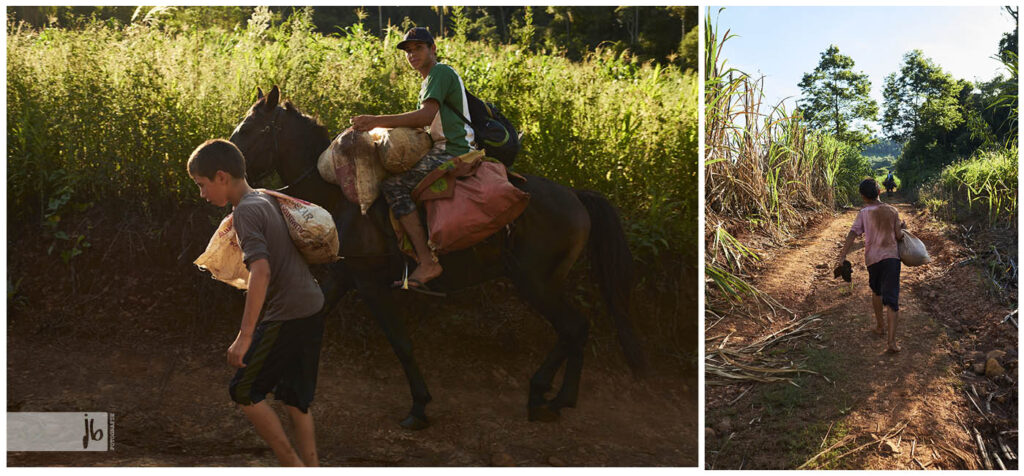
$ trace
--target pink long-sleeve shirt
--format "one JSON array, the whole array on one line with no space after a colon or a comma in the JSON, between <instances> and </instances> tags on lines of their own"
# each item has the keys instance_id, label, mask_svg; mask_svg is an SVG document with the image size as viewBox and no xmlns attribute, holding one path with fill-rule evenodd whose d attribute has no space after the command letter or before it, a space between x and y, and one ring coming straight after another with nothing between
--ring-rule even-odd
<instances>
[{"instance_id":1,"label":"pink long-sleeve shirt","mask_svg":"<svg viewBox=\"0 0 1024 476\"><path fill-rule=\"evenodd\" d=\"M898 245L895 232L900 229L900 218L897 210L890 205L882 203L869 204L860 210L851 228L852 232L859 236L863 234L865 238L865 264L869 266L887 258L899 258Z\"/></svg>"}]
</instances>

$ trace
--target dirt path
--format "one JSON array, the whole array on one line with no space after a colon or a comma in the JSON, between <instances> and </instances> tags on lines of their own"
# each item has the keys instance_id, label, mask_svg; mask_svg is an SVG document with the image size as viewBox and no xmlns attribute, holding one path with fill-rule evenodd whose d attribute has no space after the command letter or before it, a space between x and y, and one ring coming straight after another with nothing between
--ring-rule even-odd
<instances>
[{"instance_id":1,"label":"dirt path","mask_svg":"<svg viewBox=\"0 0 1024 476\"><path fill-rule=\"evenodd\" d=\"M861 238L848 258L854 265L852 285L833 278L831 267L858 210L848 210L813 227L763 267L755 285L801 316L820 314L819 327L808 337L770 351L822 374L801 376L792 384L740 384L708 388L706 463L715 469L776 469L797 467L817 456L807 467L866 469L974 468L981 465L969 427L978 425L963 391L973 382L983 398L990 392L1007 400L1004 406L997 403L995 414L1010 415L1016 429L1016 393L965 371L959 357L967 345L984 352L990 350L963 323L996 322L1006 313L998 305L987 303L986 292L977 276L956 265L964 251L937 230L938 226L905 203L896 204L911 231L925 242L934 260L928 267L902 268L898 336L904 351L895 355L885 353L885 339L869 332L874 325ZM709 332L710 336L734 331L731 342L750 340L785 325L785 321L763 327L743 318L728 318ZM1016 331L1012 329L1013 338L999 344L1012 354L1012 378L1016 380ZM905 426L904 430L886 442L858 447Z\"/></svg>"},{"instance_id":2,"label":"dirt path","mask_svg":"<svg viewBox=\"0 0 1024 476\"><path fill-rule=\"evenodd\" d=\"M415 354L435 400L427 407L433 426L420 432L408 432L397 426L411 404L408 386L395 355L359 299L351 294L328 320L314 407L322 466L695 466L697 462L697 415L694 358L649 351L653 375L638 382L629 373L607 321L595 317L584 368L578 408L564 410L559 423L528 423L525 408L528 380L555 340L551 327L509 289L508 283L496 282L440 300L396 293L396 305L405 310ZM82 272L75 295L67 281L36 271L60 268L59 258L46 256L45 245L26 240L12 257L9 272L20 284L7 319L7 411L100 411L116 413L116 448L104 453L7 453L9 466L274 466L278 463L227 396L226 385L233 371L223 359L242 312L239 295L216 288L215 298L203 298L184 270L109 264ZM655 336L657 319L635 320L642 336ZM678 318L694 323L696 310ZM210 288L212 281L204 276L199 290ZM100 243L95 248L113 248L111 243Z\"/></svg>"}]
</instances>

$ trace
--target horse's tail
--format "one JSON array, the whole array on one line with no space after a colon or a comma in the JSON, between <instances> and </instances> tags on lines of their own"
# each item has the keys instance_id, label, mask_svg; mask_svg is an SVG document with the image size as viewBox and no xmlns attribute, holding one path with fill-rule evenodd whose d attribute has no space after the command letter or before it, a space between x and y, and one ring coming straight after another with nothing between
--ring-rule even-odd
<instances>
[{"instance_id":1,"label":"horse's tail","mask_svg":"<svg viewBox=\"0 0 1024 476\"><path fill-rule=\"evenodd\" d=\"M618 213L608 200L601 195L592 191L576 190L576 194L587 210L592 224L588 240L591 265L593 275L598 284L616 328L618 340L622 348L627 363L635 375L640 376L645 375L647 363L639 341L628 318L630 295L634 285L634 263Z\"/></svg>"}]
</instances>

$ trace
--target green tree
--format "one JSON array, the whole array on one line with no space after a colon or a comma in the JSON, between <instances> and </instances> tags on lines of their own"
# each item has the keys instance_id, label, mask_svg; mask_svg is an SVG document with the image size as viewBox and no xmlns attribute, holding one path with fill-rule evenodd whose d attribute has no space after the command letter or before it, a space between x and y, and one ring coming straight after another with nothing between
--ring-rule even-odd
<instances>
[{"instance_id":1,"label":"green tree","mask_svg":"<svg viewBox=\"0 0 1024 476\"><path fill-rule=\"evenodd\" d=\"M946 73L920 50L914 50L904 55L904 62L899 71L890 74L886 77L883 93L885 107L882 124L887 137L898 142L907 142L921 128L939 127L947 132L963 122L964 117L958 106L959 94L965 85Z\"/></svg>"},{"instance_id":2,"label":"green tree","mask_svg":"<svg viewBox=\"0 0 1024 476\"><path fill-rule=\"evenodd\" d=\"M869 126L861 121L874 121L878 113L878 104L869 96L871 84L867 74L852 70L855 64L852 58L841 54L835 45L831 45L821 56L818 66L811 72L805 74L799 84L803 96L798 102L798 107L811 129L828 131L835 137L843 142L859 147L872 141L872 132Z\"/></svg>"},{"instance_id":3,"label":"green tree","mask_svg":"<svg viewBox=\"0 0 1024 476\"><path fill-rule=\"evenodd\" d=\"M985 106L981 96L973 92L976 87L970 82L953 78L918 49L904 55L904 62L899 71L892 73L886 77L883 95L885 102L883 125L887 137L905 145L896 167L903 180L904 188L912 188L940 172L942 167L971 154L986 142L992 143L990 131L980 112Z\"/></svg>"},{"instance_id":4,"label":"green tree","mask_svg":"<svg viewBox=\"0 0 1024 476\"><path fill-rule=\"evenodd\" d=\"M698 16L697 7L691 6L671 6L667 7L672 15L678 17L681 21L681 39L678 45L676 59L683 69L696 71L698 67L699 29L696 28Z\"/></svg>"},{"instance_id":5,"label":"green tree","mask_svg":"<svg viewBox=\"0 0 1024 476\"><path fill-rule=\"evenodd\" d=\"M1014 27L1013 31L1005 33L1000 41L999 45L998 56L1004 64L1011 62L1016 63L1017 59L1016 57L1018 49L1018 17L1019 7L1015 8L1011 6L1005 6L1004 9L1013 18Z\"/></svg>"}]
</instances>

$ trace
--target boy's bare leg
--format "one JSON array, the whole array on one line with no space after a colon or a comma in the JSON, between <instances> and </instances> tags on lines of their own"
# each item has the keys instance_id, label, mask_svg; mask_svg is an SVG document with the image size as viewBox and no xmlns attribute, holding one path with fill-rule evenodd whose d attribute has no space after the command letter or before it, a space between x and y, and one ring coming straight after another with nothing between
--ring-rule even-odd
<instances>
[{"instance_id":1,"label":"boy's bare leg","mask_svg":"<svg viewBox=\"0 0 1024 476\"><path fill-rule=\"evenodd\" d=\"M883 305L881 296L873 295L872 298L873 311L876 322L876 327L872 332L879 336L883 336L885 333L885 323L883 313Z\"/></svg>"},{"instance_id":2,"label":"boy's bare leg","mask_svg":"<svg viewBox=\"0 0 1024 476\"><path fill-rule=\"evenodd\" d=\"M888 347L887 351L895 353L901 351L901 349L897 343L895 335L899 312L890 308L886 308L886 310L888 321Z\"/></svg>"},{"instance_id":3,"label":"boy's bare leg","mask_svg":"<svg viewBox=\"0 0 1024 476\"><path fill-rule=\"evenodd\" d=\"M243 411L254 426L257 432L261 437L271 448L282 466L304 466L302 461L298 456L289 441L276 412L264 400L252 405L240 405Z\"/></svg>"},{"instance_id":4,"label":"boy's bare leg","mask_svg":"<svg viewBox=\"0 0 1024 476\"><path fill-rule=\"evenodd\" d=\"M289 413L293 425L295 444L298 454L305 465L309 467L315 467L319 466L315 438L315 431L313 417L310 408L308 413L304 413L297 408L289 405L285 405Z\"/></svg>"},{"instance_id":5,"label":"boy's bare leg","mask_svg":"<svg viewBox=\"0 0 1024 476\"><path fill-rule=\"evenodd\" d=\"M433 255L427 243L427 238L424 228L419 219L418 213L414 212L397 218L413 245L416 252L419 263L417 267L409 278L418 280L422 284L442 274L442 268L439 263L435 262Z\"/></svg>"}]
</instances>

